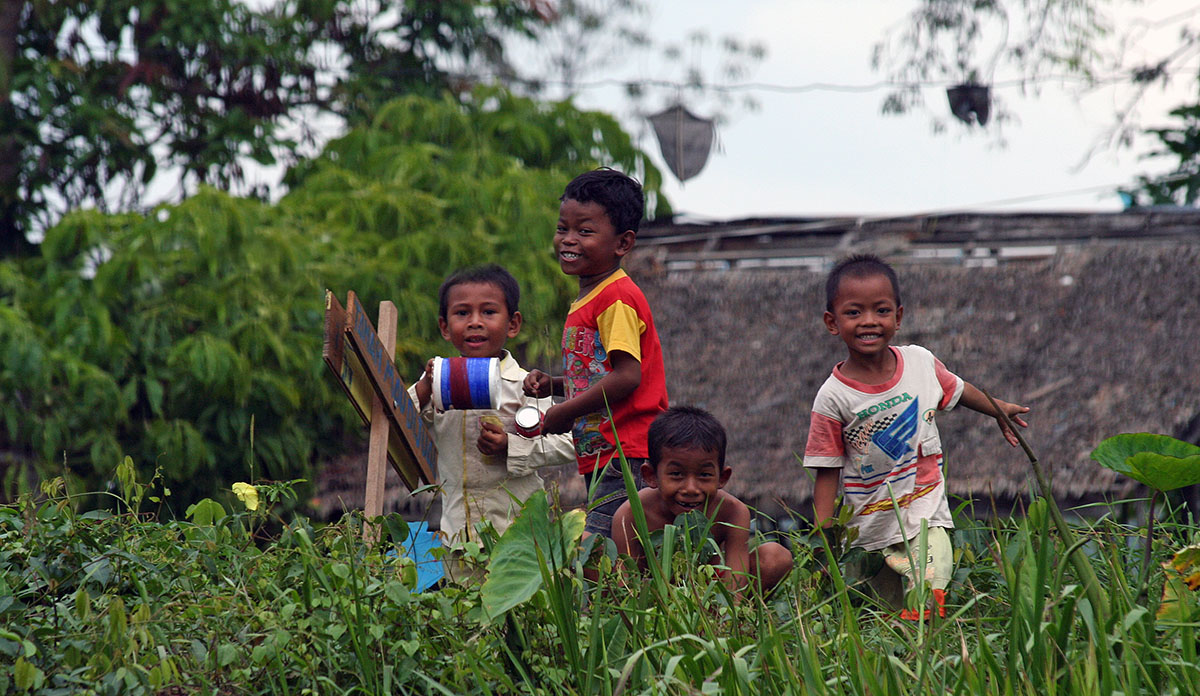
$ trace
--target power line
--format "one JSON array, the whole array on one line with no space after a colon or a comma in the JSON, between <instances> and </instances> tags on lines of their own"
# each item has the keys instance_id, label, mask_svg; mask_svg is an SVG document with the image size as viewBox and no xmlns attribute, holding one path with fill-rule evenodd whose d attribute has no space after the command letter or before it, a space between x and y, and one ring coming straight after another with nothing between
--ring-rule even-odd
<instances>
[{"instance_id":1,"label":"power line","mask_svg":"<svg viewBox=\"0 0 1200 696\"><path fill-rule=\"evenodd\" d=\"M657 87L680 91L689 89L717 92L767 92L790 93L827 92L865 93L889 89L943 88L961 84L963 80L941 79L904 81L884 80L861 84L822 82L791 84L763 82L716 83L648 78L631 79L613 78L579 81L527 78L493 74L482 78L496 81L533 87L555 86L575 90L597 89L610 87L637 88ZM1145 78L1138 76L1142 69L1131 70L1102 77L1091 77L1075 74L1054 74L997 80L986 85L993 88L1024 87L1051 83L1076 82L1092 87L1110 85L1145 83ZM1173 70L1161 69L1155 72L1156 79L1188 74L1200 73L1200 66L1181 66ZM468 79L481 77L462 74L461 78Z\"/></svg>"}]
</instances>

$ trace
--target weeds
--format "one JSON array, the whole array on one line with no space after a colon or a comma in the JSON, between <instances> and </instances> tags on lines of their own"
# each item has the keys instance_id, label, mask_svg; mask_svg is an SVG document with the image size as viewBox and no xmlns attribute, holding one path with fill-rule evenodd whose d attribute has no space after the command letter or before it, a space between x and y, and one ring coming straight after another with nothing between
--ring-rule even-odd
<instances>
[{"instance_id":1,"label":"weeds","mask_svg":"<svg viewBox=\"0 0 1200 696\"><path fill-rule=\"evenodd\" d=\"M1200 530L1169 507L1161 521L1151 567L1142 562L1141 531L1106 518L1073 524L1064 539L1053 502L1035 498L1024 517L978 521L960 515L953 539L958 565L945 620L900 623L865 591L845 539L816 540L790 534L797 568L772 594L735 601L712 567L695 561L712 555L701 525L680 521L647 544L649 575L642 577L613 573L613 550L592 538L582 544L579 513L560 513L546 496L532 497L517 521L501 539L487 539L478 555L491 566L488 584L417 593L414 567L387 555L408 533L403 519L382 519L383 541L364 545L357 515L324 527L269 518L271 506L288 495L288 484L259 485L259 509L231 511L209 499L191 506L184 519L161 520L139 510L148 501L166 510L151 484L138 484L125 468L116 512L80 512L65 486L51 481L43 498L0 507L0 694L428 694L921 694L1200 693L1195 635L1200 612L1189 583L1200 552L1181 553L1171 571L1171 610L1160 617L1156 593L1143 593L1145 574L1158 586L1173 543L1200 540Z\"/></svg>"}]
</instances>

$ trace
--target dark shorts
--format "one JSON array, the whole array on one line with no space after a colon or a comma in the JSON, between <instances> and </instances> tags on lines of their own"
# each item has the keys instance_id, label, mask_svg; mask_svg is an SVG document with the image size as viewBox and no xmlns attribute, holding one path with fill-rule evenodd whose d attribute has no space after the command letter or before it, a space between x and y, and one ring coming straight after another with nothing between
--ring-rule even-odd
<instances>
[{"instance_id":1,"label":"dark shorts","mask_svg":"<svg viewBox=\"0 0 1200 696\"><path fill-rule=\"evenodd\" d=\"M616 511L627 498L626 491L619 458L615 458L597 472L584 475L587 488L591 490L593 480L598 474L600 478L593 495L589 499L589 510L586 517L585 532L611 537L612 518ZM635 489L640 489L643 485L641 474L642 464L646 462L646 458L627 458L634 479ZM591 501L603 501L598 505L592 506Z\"/></svg>"}]
</instances>

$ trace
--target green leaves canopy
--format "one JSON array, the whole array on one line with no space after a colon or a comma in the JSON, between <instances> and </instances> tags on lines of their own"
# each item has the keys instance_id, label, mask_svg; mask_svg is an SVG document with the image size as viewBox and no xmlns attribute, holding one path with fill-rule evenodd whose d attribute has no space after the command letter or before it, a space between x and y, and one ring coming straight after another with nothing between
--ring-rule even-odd
<instances>
[{"instance_id":1,"label":"green leaves canopy","mask_svg":"<svg viewBox=\"0 0 1200 696\"><path fill-rule=\"evenodd\" d=\"M378 0L367 5L350 0L280 0L259 8L234 0L126 0L82 1L0 0L0 255L33 251L24 235L47 228L65 212L83 204L129 210L162 168L169 183L225 185L241 182L246 158L269 165L295 145L281 128L287 120L304 130L316 113L336 114L357 125L398 93L437 94L450 84L442 62L504 64L500 36L525 33L535 13L531 4L515 0Z\"/></svg>"},{"instance_id":2,"label":"green leaves canopy","mask_svg":"<svg viewBox=\"0 0 1200 696\"><path fill-rule=\"evenodd\" d=\"M430 356L451 351L436 329L436 289L447 273L460 266L492 261L506 265L521 282L525 328L509 345L526 364L551 368L572 286L554 262L550 244L560 191L572 176L603 163L642 175L652 197L662 182L610 116L484 90L465 99L406 97L384 106L371 124L351 131L288 175L292 192L276 205L232 197L213 189L145 216L78 211L47 232L38 257L0 261L0 394L0 465L9 494L21 486L17 471L32 462L43 476L66 468L79 486L101 486L125 453L143 467L160 467L167 485L186 502L213 495L234 480L312 478L318 462L358 446L363 428L320 361L324 290L343 298L354 289L372 315L381 300L392 300L400 310L396 363L408 382Z\"/></svg>"}]
</instances>

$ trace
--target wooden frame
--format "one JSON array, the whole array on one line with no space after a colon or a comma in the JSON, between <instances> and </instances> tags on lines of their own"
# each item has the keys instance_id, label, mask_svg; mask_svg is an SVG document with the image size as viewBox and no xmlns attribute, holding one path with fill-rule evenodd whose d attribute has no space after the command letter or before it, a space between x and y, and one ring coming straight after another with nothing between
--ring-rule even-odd
<instances>
[{"instance_id":1,"label":"wooden frame","mask_svg":"<svg viewBox=\"0 0 1200 696\"><path fill-rule=\"evenodd\" d=\"M391 346L386 345L374 328L364 308L353 291L348 293L347 307L343 308L331 291L327 291L322 357L326 365L335 376L363 421L375 430L379 421L374 412L374 399L378 399L383 422L387 425L386 444L387 459L410 491L436 482L436 448L407 392L407 387L397 374L391 355L394 345L395 309L391 302L381 303L381 318L390 313ZM376 492L382 497L382 483L373 483L368 471L368 499Z\"/></svg>"}]
</instances>

